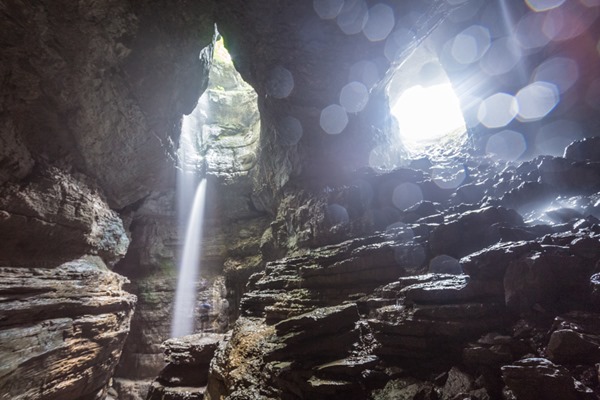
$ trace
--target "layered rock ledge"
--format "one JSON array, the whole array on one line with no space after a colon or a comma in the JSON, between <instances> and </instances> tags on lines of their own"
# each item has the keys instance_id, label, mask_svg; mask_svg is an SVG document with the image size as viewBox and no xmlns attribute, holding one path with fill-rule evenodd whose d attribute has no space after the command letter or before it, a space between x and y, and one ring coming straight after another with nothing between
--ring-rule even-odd
<instances>
[{"instance_id":1,"label":"layered rock ledge","mask_svg":"<svg viewBox=\"0 0 600 400\"><path fill-rule=\"evenodd\" d=\"M121 353L137 298L122 289L127 279L110 271L98 257L88 257L65 263L53 268L19 268L0 266L0 341L3 345L0 349L0 357L3 361L0 370L0 398L4 400L21 400L37 398L64 398L93 399L103 396Z\"/></svg>"}]
</instances>

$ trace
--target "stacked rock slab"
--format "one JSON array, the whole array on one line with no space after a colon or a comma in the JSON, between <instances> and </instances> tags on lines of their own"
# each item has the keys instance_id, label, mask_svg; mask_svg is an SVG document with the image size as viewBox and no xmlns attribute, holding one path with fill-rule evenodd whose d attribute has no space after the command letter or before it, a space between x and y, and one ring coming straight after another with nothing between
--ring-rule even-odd
<instances>
[{"instance_id":1,"label":"stacked rock slab","mask_svg":"<svg viewBox=\"0 0 600 400\"><path fill-rule=\"evenodd\" d=\"M158 377L152 384L148 393L147 400L202 400L208 376L209 364L223 335L200 333L167 340L162 344L167 364L160 373Z\"/></svg>"},{"instance_id":2,"label":"stacked rock slab","mask_svg":"<svg viewBox=\"0 0 600 400\"><path fill-rule=\"evenodd\" d=\"M30 268L0 267L0 341L2 345L0 349L0 396L1 400L50 399L92 399L103 393L118 361L126 337L129 332L129 325L136 298L122 289L127 279L108 270L100 259L87 257L65 263L53 268Z\"/></svg>"}]
</instances>

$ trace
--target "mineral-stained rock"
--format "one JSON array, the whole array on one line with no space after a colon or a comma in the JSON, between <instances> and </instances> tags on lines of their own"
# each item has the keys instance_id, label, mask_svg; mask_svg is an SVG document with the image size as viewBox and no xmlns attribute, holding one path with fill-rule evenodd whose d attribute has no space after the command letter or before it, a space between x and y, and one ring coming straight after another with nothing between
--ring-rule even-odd
<instances>
[{"instance_id":1,"label":"mineral-stained rock","mask_svg":"<svg viewBox=\"0 0 600 400\"><path fill-rule=\"evenodd\" d=\"M455 367L453 367L448 373L447 379L442 390L442 400L446 400L453 399L460 394L465 395L474 388L474 379L468 374Z\"/></svg>"},{"instance_id":2,"label":"mineral-stained rock","mask_svg":"<svg viewBox=\"0 0 600 400\"><path fill-rule=\"evenodd\" d=\"M274 327L265 325L261 319L240 317L236 322L232 332L226 336L217 349L209 374L209 380L205 396L206 400L216 400L228 396L241 399L258 397L258 390L263 363L262 358L264 353L274 346L268 340L275 332Z\"/></svg>"},{"instance_id":3,"label":"mineral-stained rock","mask_svg":"<svg viewBox=\"0 0 600 400\"><path fill-rule=\"evenodd\" d=\"M407 400L419 398L426 399L433 399L438 397L435 394L433 386L431 383L419 381L412 378L402 378L388 381L384 388L376 390L372 392L372 400Z\"/></svg>"},{"instance_id":4,"label":"mineral-stained rock","mask_svg":"<svg viewBox=\"0 0 600 400\"><path fill-rule=\"evenodd\" d=\"M90 398L107 384L117 363L127 334L136 298L122 289L126 279L108 270L98 258L86 258L68 262L54 268L20 268L0 267L0 295L3 300L0 304L0 357L3 361L0 370L0 399L12 400L42 398L71 399Z\"/></svg>"},{"instance_id":5,"label":"mineral-stained rock","mask_svg":"<svg viewBox=\"0 0 600 400\"><path fill-rule=\"evenodd\" d=\"M565 368L556 365L546 359L540 358L528 358L517 361L513 364L502 367L502 373L504 381L516 396L520 400L558 399L565 400L593 400L597 398L592 390L575 380Z\"/></svg>"}]
</instances>

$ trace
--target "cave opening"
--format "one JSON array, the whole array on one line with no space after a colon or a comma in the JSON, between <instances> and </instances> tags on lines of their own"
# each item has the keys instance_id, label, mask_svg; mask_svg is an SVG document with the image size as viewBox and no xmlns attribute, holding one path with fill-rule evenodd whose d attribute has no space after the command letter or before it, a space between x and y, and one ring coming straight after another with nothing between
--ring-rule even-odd
<instances>
[{"instance_id":1,"label":"cave opening","mask_svg":"<svg viewBox=\"0 0 600 400\"><path fill-rule=\"evenodd\" d=\"M464 145L467 134L467 128L463 115L460 101L447 74L435 54L422 45L415 52L394 74L388 86L388 96L390 100L391 113L397 123L399 139L410 157L429 156L436 151L433 147L448 146L452 143L454 147Z\"/></svg>"}]
</instances>

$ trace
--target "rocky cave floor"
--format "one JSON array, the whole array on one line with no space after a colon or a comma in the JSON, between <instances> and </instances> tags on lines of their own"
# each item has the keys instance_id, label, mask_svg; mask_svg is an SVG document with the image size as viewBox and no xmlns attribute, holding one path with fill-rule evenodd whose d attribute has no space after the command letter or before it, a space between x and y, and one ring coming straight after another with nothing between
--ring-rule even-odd
<instances>
[{"instance_id":1,"label":"rocky cave floor","mask_svg":"<svg viewBox=\"0 0 600 400\"><path fill-rule=\"evenodd\" d=\"M240 305L241 316L226 335L196 335L164 343L168 364L150 390L148 399L338 399L563 399L599 399L600 322L600 138L572 143L563 157L541 156L523 163L499 163L485 157L456 158L445 165L432 165L427 159L416 160L408 167L386 172L362 171L348 184L309 195L322 201L321 223L329 227L317 241L310 203L303 203L304 194L292 194L298 207L287 211L287 218L304 216L305 237L301 231L297 240L312 247L268 262L264 271L252 275ZM275 239L283 223L277 220L271 225ZM397 205L416 203L402 211Z\"/></svg>"}]
</instances>

